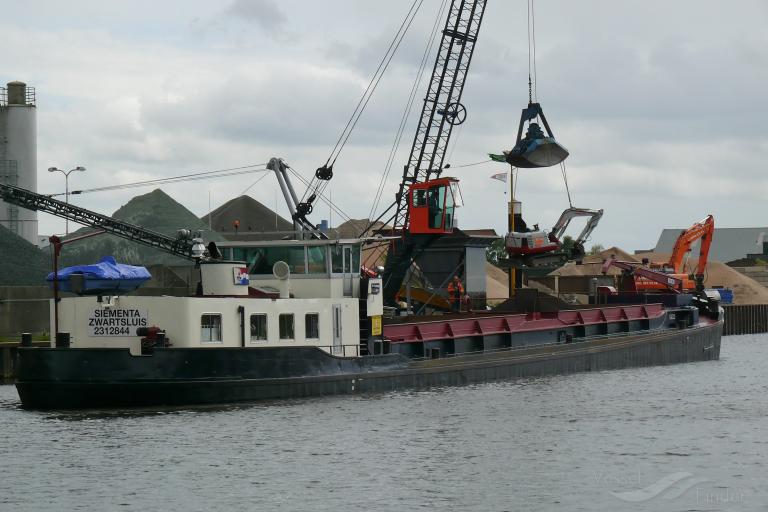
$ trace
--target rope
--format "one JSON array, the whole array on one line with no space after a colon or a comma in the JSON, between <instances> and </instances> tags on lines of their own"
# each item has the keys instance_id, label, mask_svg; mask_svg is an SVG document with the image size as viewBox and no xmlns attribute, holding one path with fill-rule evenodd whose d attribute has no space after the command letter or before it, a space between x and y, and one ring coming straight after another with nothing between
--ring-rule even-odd
<instances>
[{"instance_id":1,"label":"rope","mask_svg":"<svg viewBox=\"0 0 768 512\"><path fill-rule=\"evenodd\" d=\"M265 173L256 180L249 186L241 192L241 196L247 194L245 193L257 184L267 176L270 174Z\"/></svg>"},{"instance_id":2,"label":"rope","mask_svg":"<svg viewBox=\"0 0 768 512\"><path fill-rule=\"evenodd\" d=\"M215 178L239 175L257 172L264 172L267 170L259 167L265 167L267 164L253 164L249 165L225 169L193 173L165 178L161 178L108 186L86 189L70 191L70 195L74 195L96 192L117 190L125 188L135 188L144 186L155 185ZM49 197L63 196L66 193L57 193L55 194L50 194Z\"/></svg>"},{"instance_id":3,"label":"rope","mask_svg":"<svg viewBox=\"0 0 768 512\"><path fill-rule=\"evenodd\" d=\"M453 138L452 142L452 146L447 158L448 162L451 162L454 153L461 135L463 127L464 127L464 123L463 122L460 126L459 124L456 134Z\"/></svg>"},{"instance_id":4,"label":"rope","mask_svg":"<svg viewBox=\"0 0 768 512\"><path fill-rule=\"evenodd\" d=\"M536 45L535 26L535 13L534 0L527 0L527 15L528 21L527 25L528 45L528 74L529 96L529 103L538 102L537 85Z\"/></svg>"},{"instance_id":5,"label":"rope","mask_svg":"<svg viewBox=\"0 0 768 512\"><path fill-rule=\"evenodd\" d=\"M371 80L362 95L326 162L326 167L328 164L333 165L337 159L355 127L393 58L403 39L410 27L424 0L414 0L412 4L380 62Z\"/></svg>"},{"instance_id":6,"label":"rope","mask_svg":"<svg viewBox=\"0 0 768 512\"><path fill-rule=\"evenodd\" d=\"M417 74L412 86L406 106L401 117L400 123L381 178L377 190L369 215L369 219L374 217L376 211L379 207L386 183L391 171L397 151L399 148L405 128L410 117L417 93L420 89L430 56L434 47L437 43L437 37L441 20L448 0L443 0L434 21L432 29L427 40Z\"/></svg>"},{"instance_id":7,"label":"rope","mask_svg":"<svg viewBox=\"0 0 768 512\"><path fill-rule=\"evenodd\" d=\"M538 77L537 79L536 45L535 20L535 8L534 4L535 0L530 0L531 8L531 21L532 33L533 61L534 83L534 98L538 103L537 87Z\"/></svg>"},{"instance_id":8,"label":"rope","mask_svg":"<svg viewBox=\"0 0 768 512\"><path fill-rule=\"evenodd\" d=\"M367 226L358 236L358 238L362 238L365 234L367 232L378 222L384 217L384 215L397 205L397 202L392 202L389 207L385 210L374 220L370 220ZM388 221L383 223L383 225L388 225L395 218L396 212Z\"/></svg>"},{"instance_id":9,"label":"rope","mask_svg":"<svg viewBox=\"0 0 768 512\"><path fill-rule=\"evenodd\" d=\"M560 165L563 178L566 188L567 195L569 203L569 205L572 209L573 206L567 178L567 174L564 162L561 162Z\"/></svg>"},{"instance_id":10,"label":"rope","mask_svg":"<svg viewBox=\"0 0 768 512\"><path fill-rule=\"evenodd\" d=\"M450 167L453 168L463 168L475 166L492 162L494 161L491 159L481 161L467 164L466 164L455 166Z\"/></svg>"}]
</instances>

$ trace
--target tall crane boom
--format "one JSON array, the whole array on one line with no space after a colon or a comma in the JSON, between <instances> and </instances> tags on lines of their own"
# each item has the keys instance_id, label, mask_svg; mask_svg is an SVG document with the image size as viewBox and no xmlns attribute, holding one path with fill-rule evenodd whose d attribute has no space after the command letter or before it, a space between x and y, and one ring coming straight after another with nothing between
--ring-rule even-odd
<instances>
[{"instance_id":1,"label":"tall crane boom","mask_svg":"<svg viewBox=\"0 0 768 512\"><path fill-rule=\"evenodd\" d=\"M461 99L486 5L486 0L452 0L449 8L438 51L408 161L404 168L395 203L395 212L392 223L393 233L401 236L391 242L385 264L383 297L387 304L393 304L413 260L442 233L452 232L454 223L453 211L454 203L452 185L446 182L434 187L427 186L440 178L453 127L461 124L466 120L467 110L461 103ZM409 202L423 210L422 222L428 224L409 232L412 218ZM414 188L424 189L414 195Z\"/></svg>"},{"instance_id":2,"label":"tall crane boom","mask_svg":"<svg viewBox=\"0 0 768 512\"><path fill-rule=\"evenodd\" d=\"M173 238L157 232L128 223L117 220L107 216L54 199L48 196L38 194L22 188L4 184L0 184L0 199L6 202L29 210L45 212L83 225L100 229L110 234L151 247L159 249L179 257L194 260L200 260L204 247L200 247L201 242L190 237Z\"/></svg>"},{"instance_id":3,"label":"tall crane boom","mask_svg":"<svg viewBox=\"0 0 768 512\"><path fill-rule=\"evenodd\" d=\"M408 162L404 169L403 175L396 198L397 209L393 224L396 229L407 225L408 215L405 198L405 189L411 184L440 177L443 168L445 156L453 127L461 124L465 121L467 112L461 100L469 68L486 6L486 0L452 0L442 35L440 44Z\"/></svg>"}]
</instances>

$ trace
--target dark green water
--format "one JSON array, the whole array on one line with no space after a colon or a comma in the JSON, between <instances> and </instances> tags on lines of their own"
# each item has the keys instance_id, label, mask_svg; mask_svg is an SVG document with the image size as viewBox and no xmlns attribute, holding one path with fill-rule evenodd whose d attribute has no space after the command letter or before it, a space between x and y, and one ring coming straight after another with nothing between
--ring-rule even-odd
<instances>
[{"instance_id":1,"label":"dark green water","mask_svg":"<svg viewBox=\"0 0 768 512\"><path fill-rule=\"evenodd\" d=\"M0 467L0 511L117 510L131 511L394 510L530 511L535 510L595 511L642 510L653 511L768 510L768 336L724 337L721 361L565 376L367 397L342 397L201 409L64 413L44 413L21 411L14 387L0 385Z\"/></svg>"}]
</instances>

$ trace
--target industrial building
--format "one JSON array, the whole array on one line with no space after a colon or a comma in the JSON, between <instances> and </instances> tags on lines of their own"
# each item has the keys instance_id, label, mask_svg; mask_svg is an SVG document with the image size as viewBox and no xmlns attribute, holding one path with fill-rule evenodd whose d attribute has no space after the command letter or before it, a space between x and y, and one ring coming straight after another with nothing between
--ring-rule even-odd
<instances>
[{"instance_id":1,"label":"industrial building","mask_svg":"<svg viewBox=\"0 0 768 512\"><path fill-rule=\"evenodd\" d=\"M745 228L715 228L710 249L710 259L726 263L743 259L755 254L760 255L765 252L764 242L768 242L768 227L749 227ZM664 229L653 251L662 253L670 253L682 229ZM698 251L698 243L693 249Z\"/></svg>"},{"instance_id":2,"label":"industrial building","mask_svg":"<svg viewBox=\"0 0 768 512\"><path fill-rule=\"evenodd\" d=\"M35 89L22 82L15 81L7 84L6 88L0 87L0 182L37 192L37 134ZM37 213L23 208L0 201L0 224L33 244L39 245Z\"/></svg>"}]
</instances>

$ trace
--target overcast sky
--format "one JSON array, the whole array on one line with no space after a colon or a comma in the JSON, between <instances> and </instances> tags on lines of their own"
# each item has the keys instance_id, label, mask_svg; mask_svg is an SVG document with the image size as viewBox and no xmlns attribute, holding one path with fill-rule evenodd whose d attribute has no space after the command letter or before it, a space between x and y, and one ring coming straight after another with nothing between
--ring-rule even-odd
<instances>
[{"instance_id":1,"label":"overcast sky","mask_svg":"<svg viewBox=\"0 0 768 512\"><path fill-rule=\"evenodd\" d=\"M90 1L0 1L0 81L22 80L37 88L39 192L63 192L63 177L45 172L48 167L87 166L87 173L71 175L72 190L265 162L278 155L308 177L325 160L412 0L362 0ZM605 209L605 215L591 242L631 249L652 247L664 227L684 227L712 212L719 227L768 226L768 122L768 3L764 0L580 0L537 0L538 96L558 140L571 151L567 166L574 206ZM501 163L457 168L512 146L520 113L527 101L526 1L522 0L489 0L463 100L469 111L468 121L454 135L450 173L460 178L466 204L458 219L464 228L494 227L501 234L506 226L504 185L489 176L506 169ZM337 165L331 188L334 202L352 218L366 218L440 0L425 0L417 19ZM527 222L551 226L568 203L559 168L520 171L519 194ZM208 211L209 191L214 208L245 190L259 174L167 186L165 191L201 217ZM151 188L73 196L72 202L108 214L135 196ZM271 175L249 191L252 196L288 216ZM415 131L416 116L410 121L384 198L391 201ZM40 233L63 231L63 221L40 214ZM327 208L317 207L313 221L329 217Z\"/></svg>"}]
</instances>

